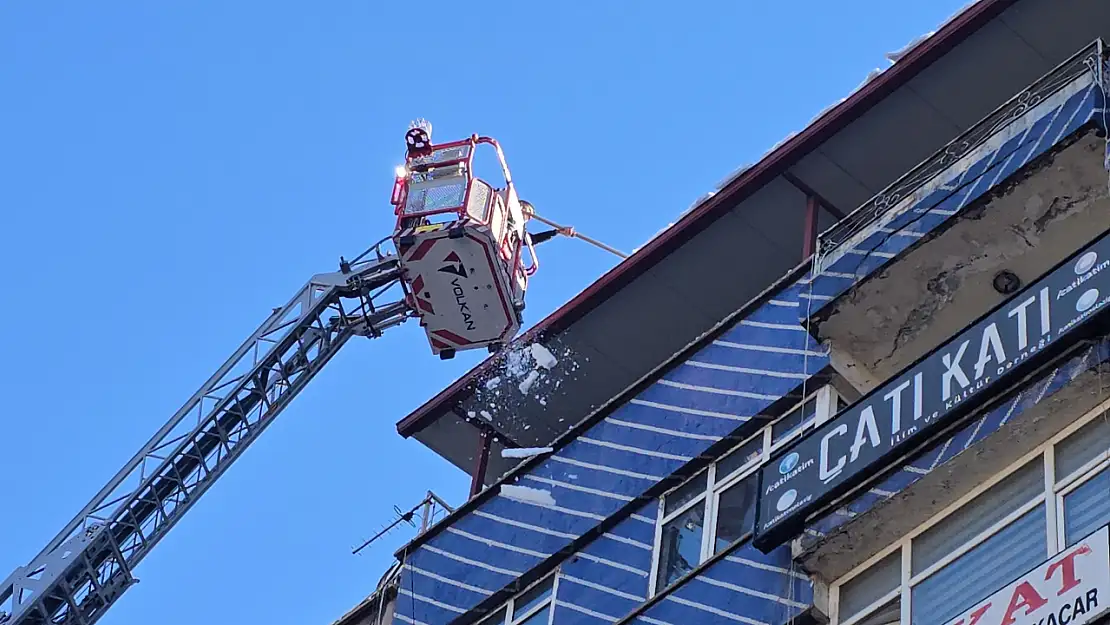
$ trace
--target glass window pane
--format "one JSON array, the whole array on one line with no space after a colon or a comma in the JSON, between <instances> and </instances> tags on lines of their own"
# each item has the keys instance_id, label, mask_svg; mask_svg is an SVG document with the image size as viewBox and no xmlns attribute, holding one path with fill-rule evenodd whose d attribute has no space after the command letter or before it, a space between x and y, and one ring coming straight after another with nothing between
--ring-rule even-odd
<instances>
[{"instance_id":1,"label":"glass window pane","mask_svg":"<svg viewBox=\"0 0 1110 625\"><path fill-rule=\"evenodd\" d=\"M656 590L661 590L700 564L700 559L704 521L704 506L696 505L663 526L660 546L659 569Z\"/></svg>"},{"instance_id":2,"label":"glass window pane","mask_svg":"<svg viewBox=\"0 0 1110 625\"><path fill-rule=\"evenodd\" d=\"M714 553L719 552L754 531L756 508L756 498L758 494L757 475L753 475L731 486L720 494L717 501L716 535Z\"/></svg>"},{"instance_id":3,"label":"glass window pane","mask_svg":"<svg viewBox=\"0 0 1110 625\"><path fill-rule=\"evenodd\" d=\"M479 625L502 625L505 623L507 607L503 607L498 610L479 623Z\"/></svg>"},{"instance_id":4,"label":"glass window pane","mask_svg":"<svg viewBox=\"0 0 1110 625\"><path fill-rule=\"evenodd\" d=\"M842 622L854 616L900 585L901 577L901 551L898 550L884 558L857 576L841 586L839 598L839 621Z\"/></svg>"},{"instance_id":5,"label":"glass window pane","mask_svg":"<svg viewBox=\"0 0 1110 625\"><path fill-rule=\"evenodd\" d=\"M550 614L550 605L547 609L543 609L526 619L517 623L517 625L547 625Z\"/></svg>"},{"instance_id":6,"label":"glass window pane","mask_svg":"<svg viewBox=\"0 0 1110 625\"><path fill-rule=\"evenodd\" d=\"M761 430L761 434L743 444L717 461L716 480L720 482L741 468L762 456L764 438Z\"/></svg>"},{"instance_id":7,"label":"glass window pane","mask_svg":"<svg viewBox=\"0 0 1110 625\"><path fill-rule=\"evenodd\" d=\"M553 577L548 578L522 593L515 599L513 609L513 620L518 619L532 609L544 602L550 598L553 585Z\"/></svg>"},{"instance_id":8,"label":"glass window pane","mask_svg":"<svg viewBox=\"0 0 1110 625\"><path fill-rule=\"evenodd\" d=\"M1018 508L1044 492L1043 465L1042 458L1038 457L1019 469L925 532L913 541L913 573L916 574L928 568L960 546L982 533Z\"/></svg>"},{"instance_id":9,"label":"glass window pane","mask_svg":"<svg viewBox=\"0 0 1110 625\"><path fill-rule=\"evenodd\" d=\"M1110 470L1104 469L1069 493L1064 498L1064 511L1065 541L1069 547L1110 521Z\"/></svg>"},{"instance_id":10,"label":"glass window pane","mask_svg":"<svg viewBox=\"0 0 1110 625\"><path fill-rule=\"evenodd\" d=\"M679 509L685 504L706 493L708 472L705 470L669 494L665 495L664 506L664 516L665 516Z\"/></svg>"},{"instance_id":11,"label":"glass window pane","mask_svg":"<svg viewBox=\"0 0 1110 625\"><path fill-rule=\"evenodd\" d=\"M1062 479L1072 474L1098 455L1107 451L1110 446L1110 421L1105 414L1096 418L1056 445L1055 462L1056 479Z\"/></svg>"},{"instance_id":12,"label":"glass window pane","mask_svg":"<svg viewBox=\"0 0 1110 625\"><path fill-rule=\"evenodd\" d=\"M1015 579L1044 560L1047 554L1045 509L1043 503L915 586L912 591L912 625L932 625L944 623Z\"/></svg>"},{"instance_id":13,"label":"glass window pane","mask_svg":"<svg viewBox=\"0 0 1110 625\"><path fill-rule=\"evenodd\" d=\"M898 625L900 622L900 598L895 598L880 608L871 613L860 621L856 621L855 625ZM839 622L844 622L845 618L841 618Z\"/></svg>"},{"instance_id":14,"label":"glass window pane","mask_svg":"<svg viewBox=\"0 0 1110 625\"><path fill-rule=\"evenodd\" d=\"M775 444L784 439L797 432L804 426L812 422L816 415L816 397L807 400L799 407L795 408L781 418L772 425L772 444Z\"/></svg>"}]
</instances>

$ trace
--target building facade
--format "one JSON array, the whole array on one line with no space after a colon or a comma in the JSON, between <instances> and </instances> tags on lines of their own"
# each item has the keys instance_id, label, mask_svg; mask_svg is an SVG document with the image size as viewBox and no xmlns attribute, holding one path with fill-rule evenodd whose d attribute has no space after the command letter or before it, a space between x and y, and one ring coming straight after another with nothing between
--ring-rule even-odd
<instances>
[{"instance_id":1,"label":"building facade","mask_svg":"<svg viewBox=\"0 0 1110 625\"><path fill-rule=\"evenodd\" d=\"M496 479L481 476L471 500L397 552L398 565L342 624L457 625L648 625L829 623L843 625L1094 622L1110 605L1110 411L1110 222L1110 149L1107 142L1110 65L1101 39L1087 40L1040 77L997 102L937 151L819 236L802 263L649 374L586 414L565 415L571 426ZM1098 3L1090 18L1110 33L1110 10ZM1036 48L1043 53L1059 36L1047 31Z\"/></svg>"}]
</instances>

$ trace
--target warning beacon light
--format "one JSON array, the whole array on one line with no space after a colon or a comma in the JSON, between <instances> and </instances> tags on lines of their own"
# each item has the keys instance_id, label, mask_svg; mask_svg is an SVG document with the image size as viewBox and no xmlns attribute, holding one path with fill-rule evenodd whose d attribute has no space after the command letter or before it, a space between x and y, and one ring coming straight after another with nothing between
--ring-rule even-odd
<instances>
[{"instance_id":1,"label":"warning beacon light","mask_svg":"<svg viewBox=\"0 0 1110 625\"><path fill-rule=\"evenodd\" d=\"M483 348L495 353L520 331L528 280L539 268L532 241L524 225L533 216L529 206L518 198L504 155L496 139L474 135L465 140L433 144L431 125L424 120L416 120L405 135L406 157L404 166L398 167L391 199L397 218L392 238L397 249L406 301L425 331L433 352L443 359L453 358L456 351ZM481 147L499 160L503 179L497 186L474 175L474 156Z\"/></svg>"}]
</instances>

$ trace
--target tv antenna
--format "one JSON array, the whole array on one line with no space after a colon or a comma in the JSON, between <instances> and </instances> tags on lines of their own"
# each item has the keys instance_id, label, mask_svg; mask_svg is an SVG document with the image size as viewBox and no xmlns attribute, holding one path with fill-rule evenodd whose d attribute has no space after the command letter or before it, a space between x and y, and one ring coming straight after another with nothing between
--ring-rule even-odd
<instances>
[{"instance_id":1,"label":"tv antenna","mask_svg":"<svg viewBox=\"0 0 1110 625\"><path fill-rule=\"evenodd\" d=\"M422 501L405 512L397 506L393 507L396 518L386 525L373 536L354 549L352 553L356 555L376 541L391 532L403 523L407 523L415 528L414 516L419 516L420 522L419 533L423 533L435 522L437 515L444 516L451 513L455 510L433 492L429 490Z\"/></svg>"}]
</instances>

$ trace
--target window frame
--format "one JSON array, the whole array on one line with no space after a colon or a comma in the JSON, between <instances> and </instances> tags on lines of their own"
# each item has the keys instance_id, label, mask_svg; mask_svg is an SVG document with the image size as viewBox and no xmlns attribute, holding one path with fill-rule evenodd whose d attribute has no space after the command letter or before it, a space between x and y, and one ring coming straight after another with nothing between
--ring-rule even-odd
<instances>
[{"instance_id":1,"label":"window frame","mask_svg":"<svg viewBox=\"0 0 1110 625\"><path fill-rule=\"evenodd\" d=\"M1110 466L1110 440L1103 450L1068 475L1057 478L1055 462L1057 447L1081 429L1097 419L1110 419L1110 400L1104 400L1045 441L906 534L896 542L881 550L831 584L829 588L829 625L854 625L870 617L884 606L900 598L900 625L912 624L912 592L916 586L1040 506L1044 505L1046 559L1060 553L1066 546L1064 497ZM925 569L915 574L913 568L914 541L932 528L939 525L984 493L1030 463L1040 461L1043 483L1037 495L1012 510L989 527L968 539ZM901 552L900 575L893 590L887 592L846 619L840 619L840 594L843 587L892 554Z\"/></svg>"},{"instance_id":2,"label":"window frame","mask_svg":"<svg viewBox=\"0 0 1110 625\"><path fill-rule=\"evenodd\" d=\"M534 582L516 594L499 607L493 613L504 609L504 614L500 620L494 620L489 617L479 622L479 625L517 625L531 618L543 610L548 610L547 625L553 625L556 600L560 577L559 568L555 571ZM548 598L520 615L515 615L516 601L522 596L544 583L551 583L551 589Z\"/></svg>"},{"instance_id":3,"label":"window frame","mask_svg":"<svg viewBox=\"0 0 1110 625\"><path fill-rule=\"evenodd\" d=\"M663 528L669 523L697 505L703 506L703 523L698 561L694 569L716 554L717 513L721 494L754 474L777 452L836 415L839 400L848 403L830 382L821 386L762 427L757 431L723 453L706 467L659 497L652 549L652 557L649 575L649 599L670 586L657 587L659 581ZM758 454L726 475L717 477L718 463L732 453L761 438L762 443ZM814 417L780 440L774 440L774 426L798 410L803 409L811 401L816 403ZM666 498L706 474L706 487L699 495L665 515ZM729 545L750 539L752 531Z\"/></svg>"}]
</instances>

